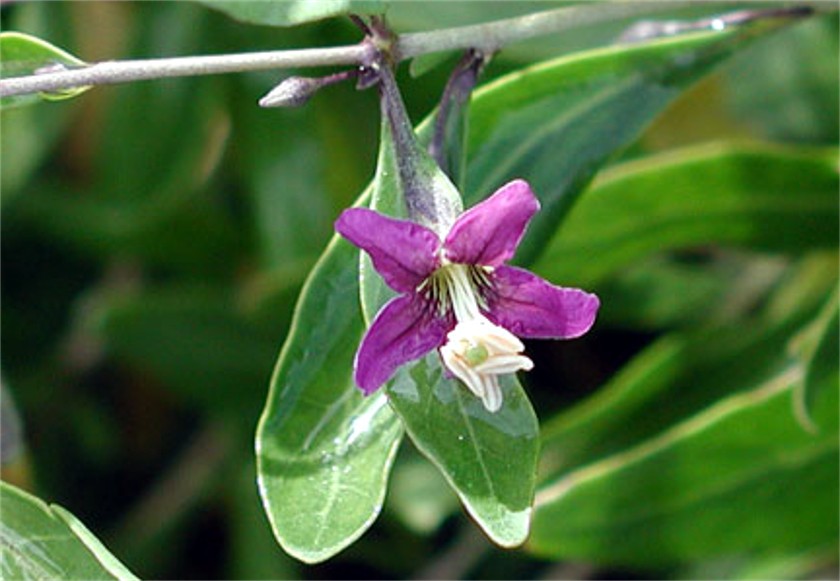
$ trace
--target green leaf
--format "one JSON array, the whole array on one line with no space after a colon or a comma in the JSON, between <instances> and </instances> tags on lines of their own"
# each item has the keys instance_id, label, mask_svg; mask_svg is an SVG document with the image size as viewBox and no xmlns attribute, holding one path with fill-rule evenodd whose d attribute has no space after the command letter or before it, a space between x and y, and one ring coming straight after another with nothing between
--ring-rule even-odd
<instances>
[{"instance_id":1,"label":"green leaf","mask_svg":"<svg viewBox=\"0 0 840 581\"><path fill-rule=\"evenodd\" d=\"M543 208L530 224L528 233L518 251L516 262L527 265L539 255L558 224L599 167L618 151L634 140L649 122L689 85L710 71L712 67L761 32L750 27L733 27L723 32L701 32L629 46L620 45L548 61L499 79L477 92L471 106L469 149L471 153L467 174L467 206L485 197L508 180L518 177L527 179L540 199Z\"/></svg>"},{"instance_id":2,"label":"green leaf","mask_svg":"<svg viewBox=\"0 0 840 581\"><path fill-rule=\"evenodd\" d=\"M772 38L755 45L737 56L724 73L729 81L725 95L739 124L749 124L773 139L805 143L837 143L838 109L835 105L840 97L838 34L836 12L830 12L784 31Z\"/></svg>"},{"instance_id":3,"label":"green leaf","mask_svg":"<svg viewBox=\"0 0 840 581\"><path fill-rule=\"evenodd\" d=\"M275 268L288 266L302 260L314 263L332 233L331 216L335 214L329 203L325 183L332 170L324 156L320 155L320 142L325 136L315 134L311 128L319 123L316 107L307 107L295 116L285 116L276 128L286 137L278 140L276 131L264 131L269 113L264 109L253 106L253 92L263 88L260 78L245 77L237 82L243 85L241 100L237 101L233 112L234 130L238 137L235 151L243 180L252 193L255 205L254 214L257 222L265 264Z\"/></svg>"},{"instance_id":4,"label":"green leaf","mask_svg":"<svg viewBox=\"0 0 840 581\"><path fill-rule=\"evenodd\" d=\"M797 385L794 397L797 409L807 429L818 431L819 427L813 424L814 411L824 393L838 384L838 352L840 352L840 289L835 288L816 317L800 334L791 341L791 348L799 359L805 371L801 380Z\"/></svg>"},{"instance_id":5,"label":"green leaf","mask_svg":"<svg viewBox=\"0 0 840 581\"><path fill-rule=\"evenodd\" d=\"M57 47L37 37L17 32L2 32L0 36L0 78L27 76L42 72L66 70L71 68L87 66L85 62ZM0 107L5 108L30 104L45 100L60 100L73 97L87 90L88 86L53 92L0 98Z\"/></svg>"},{"instance_id":6,"label":"green leaf","mask_svg":"<svg viewBox=\"0 0 840 581\"><path fill-rule=\"evenodd\" d=\"M60 141L68 124L79 111L76 107L57 106L37 107L4 107L0 106L0 122L2 126L0 133L0 155L3 161L0 165L0 201L5 204L22 191L27 182L40 167L44 160ZM50 38L63 43L68 41L70 30L61 26L70 19L71 5L49 5L38 3L21 4L13 11L3 15L3 28L9 30L27 30L32 34L44 38ZM0 65L4 56L0 51ZM0 76L5 74L0 69Z\"/></svg>"},{"instance_id":7,"label":"green leaf","mask_svg":"<svg viewBox=\"0 0 840 581\"><path fill-rule=\"evenodd\" d=\"M628 363L591 397L546 423L542 435L543 446L542 473L545 477L553 477L592 463L641 443L736 391L746 391L789 365L788 344L790 337L801 329L803 318L802 313L782 322L709 328L667 335L653 343Z\"/></svg>"},{"instance_id":8,"label":"green leaf","mask_svg":"<svg viewBox=\"0 0 840 581\"><path fill-rule=\"evenodd\" d=\"M419 77L448 61L453 60L457 53L448 51L437 52L429 53L413 58L410 63L409 68L410 75L414 78Z\"/></svg>"},{"instance_id":9,"label":"green leaf","mask_svg":"<svg viewBox=\"0 0 840 581\"><path fill-rule=\"evenodd\" d=\"M0 113L0 121L2 128L0 135L0 154L3 160L0 170L0 199L5 205L20 192L61 137L71 118L72 111L65 107L20 107L16 108L4 108Z\"/></svg>"},{"instance_id":10,"label":"green leaf","mask_svg":"<svg viewBox=\"0 0 840 581\"><path fill-rule=\"evenodd\" d=\"M728 326L667 335L643 351L593 396L553 419L543 429L542 490L538 492L535 519L542 519L542 531L534 530L532 538L536 552L554 557L578 558L625 566L663 567L699 559L783 555L830 544L837 535L825 518L836 499L836 468L826 469L837 446L837 382L821 393L813 411L820 433L812 434L801 428L791 403L795 388L807 371L803 362L790 354L790 339L812 322L816 306L806 302L781 317L776 301L772 301L757 320L740 320ZM790 287L803 286L800 274L776 292L790 295ZM772 399L772 411L757 411ZM823 287L835 284L836 276L822 282ZM787 495L787 488L798 488L796 494ZM617 536L623 538L620 548L615 545Z\"/></svg>"},{"instance_id":11,"label":"green leaf","mask_svg":"<svg viewBox=\"0 0 840 581\"><path fill-rule=\"evenodd\" d=\"M811 323L821 303L836 281L836 267L833 257L821 257L818 261L804 260L788 269L782 283L766 301L767 305L758 320L725 318L711 324L707 321L697 329L666 335L650 345L628 363L592 396L547 422L542 431L543 454L541 472L544 478L553 478L636 445L699 412L719 399L738 391L747 391L757 384L792 365L798 365L804 378L805 366L791 354L791 338L801 334L802 329ZM798 296L798 300L791 304L790 295Z\"/></svg>"},{"instance_id":12,"label":"green leaf","mask_svg":"<svg viewBox=\"0 0 840 581\"><path fill-rule=\"evenodd\" d=\"M353 383L354 354L366 328L360 311L359 252L335 234L309 277L301 293L290 330L273 375L268 400L257 430L257 467L261 491L275 536L286 551L300 560L311 563L328 559L352 543L373 523L383 504L389 472L402 437L402 426L389 406L384 392L365 398ZM393 157L389 141L384 139L380 148L379 173ZM360 196L361 205L384 187L394 187L394 181L381 185L377 181ZM387 300L384 293L371 299L375 301ZM385 288L380 282L377 293Z\"/></svg>"},{"instance_id":13,"label":"green leaf","mask_svg":"<svg viewBox=\"0 0 840 581\"><path fill-rule=\"evenodd\" d=\"M400 416L412 440L419 450L438 466L446 479L455 490L469 513L493 541L504 547L518 546L526 540L529 531L539 443L537 419L526 395L514 376L501 378L504 404L497 413L488 412L480 401L455 379L444 377L438 354L434 352L414 364L403 367L388 387L391 404Z\"/></svg>"},{"instance_id":14,"label":"green leaf","mask_svg":"<svg viewBox=\"0 0 840 581\"><path fill-rule=\"evenodd\" d=\"M411 447L405 445L394 466L386 507L414 532L421 535L430 535L452 514L459 508L458 499L437 468Z\"/></svg>"},{"instance_id":15,"label":"green leaf","mask_svg":"<svg viewBox=\"0 0 840 581\"><path fill-rule=\"evenodd\" d=\"M161 380L180 397L219 413L254 417L259 411L258 403L276 355L275 334L245 318L229 294L201 288L176 286L131 295L103 296L94 302L87 322L102 340L109 353Z\"/></svg>"},{"instance_id":16,"label":"green leaf","mask_svg":"<svg viewBox=\"0 0 840 581\"><path fill-rule=\"evenodd\" d=\"M708 260L694 261L682 260L678 257L654 255L648 259L627 266L595 287L602 304L598 316L599 324L612 327L654 330L685 326L707 325L729 321L735 315L751 308L769 286L777 280L786 265L783 259L771 257L762 260L757 257L725 254Z\"/></svg>"},{"instance_id":17,"label":"green leaf","mask_svg":"<svg viewBox=\"0 0 840 581\"><path fill-rule=\"evenodd\" d=\"M834 418L832 431L813 436L803 431L790 412L791 390L799 371L791 367L767 378L751 390L729 397L643 444L561 476L538 493L530 548L540 556L591 560L597 563L652 568L713 557L748 555L777 555L809 549L837 539L838 484L836 398L818 411L822 419Z\"/></svg>"},{"instance_id":18,"label":"green leaf","mask_svg":"<svg viewBox=\"0 0 840 581\"><path fill-rule=\"evenodd\" d=\"M226 577L230 579L300 579L304 575L301 564L278 549L264 514L257 489L254 485L255 464L253 457L247 458L249 451L243 447L235 459L227 465L232 473L226 477L225 501L231 508L228 518L229 551Z\"/></svg>"},{"instance_id":19,"label":"green leaf","mask_svg":"<svg viewBox=\"0 0 840 581\"><path fill-rule=\"evenodd\" d=\"M603 174L576 206L535 265L535 270L549 278L575 284L592 285L641 257L659 251L696 245L725 244L760 250L799 253L812 249L836 247L838 236L838 177L835 149L817 150L772 147L753 144L712 144L654 156L620 165Z\"/></svg>"},{"instance_id":20,"label":"green leaf","mask_svg":"<svg viewBox=\"0 0 840 581\"><path fill-rule=\"evenodd\" d=\"M256 24L278 26L291 26L332 17L350 14L372 14L384 12L387 3L381 0L319 0L315 2L304 0L267 1L263 0L197 0L202 4L220 11L235 19L245 22Z\"/></svg>"},{"instance_id":21,"label":"green leaf","mask_svg":"<svg viewBox=\"0 0 840 581\"><path fill-rule=\"evenodd\" d=\"M282 547L294 557L309 563L325 560L349 545L371 525L382 507L388 474L402 434L400 423L389 407L384 392L365 398L355 386L352 377L354 353L364 330L358 303L358 285L357 250L335 236L311 274L301 294L290 332L277 363L267 403L257 430L257 465L260 490L273 531Z\"/></svg>"},{"instance_id":22,"label":"green leaf","mask_svg":"<svg viewBox=\"0 0 840 581\"><path fill-rule=\"evenodd\" d=\"M0 573L4 579L138 579L122 565L81 522L60 506L48 505L39 499L5 482L0 482L0 504L2 508L0 515Z\"/></svg>"},{"instance_id":23,"label":"green leaf","mask_svg":"<svg viewBox=\"0 0 840 581\"><path fill-rule=\"evenodd\" d=\"M114 253L151 263L187 269L220 272L236 268L236 253L243 248L243 229L233 221L225 191L209 189L206 182L222 156L230 126L217 89L217 78L191 78L172 83L133 83L109 89L113 94L102 114L104 129L99 139L93 141L91 179L82 184L75 179L33 183L25 196L20 196L4 218L24 217L27 226L56 239L61 244L97 258L112 257ZM205 46L211 14L192 3L171 3L150 9L140 4L137 10L150 11L130 48L133 53L153 56L195 53ZM183 19L191 26L167 29L167 23Z\"/></svg>"}]
</instances>

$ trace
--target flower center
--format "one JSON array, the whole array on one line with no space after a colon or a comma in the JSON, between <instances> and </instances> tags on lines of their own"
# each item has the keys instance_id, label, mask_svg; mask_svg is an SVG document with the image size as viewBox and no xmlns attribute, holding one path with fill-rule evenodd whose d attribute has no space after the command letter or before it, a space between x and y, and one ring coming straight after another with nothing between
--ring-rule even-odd
<instances>
[{"instance_id":1,"label":"flower center","mask_svg":"<svg viewBox=\"0 0 840 581\"><path fill-rule=\"evenodd\" d=\"M498 376L533 369L533 362L523 354L524 346L515 335L488 320L481 312L489 310L484 294L490 287L490 267L445 262L417 289L426 292L442 317L451 310L457 320L454 329L447 334L447 341L440 349L441 358L449 371L464 383L481 400L488 411L495 412L501 407L502 397Z\"/></svg>"},{"instance_id":2,"label":"flower center","mask_svg":"<svg viewBox=\"0 0 840 581\"><path fill-rule=\"evenodd\" d=\"M481 316L481 309L487 310L487 303L483 295L484 291L490 287L489 273L493 270L488 267L444 262L444 264L433 273L422 283L418 291L425 292L431 301L435 305L440 316L444 316L451 310L458 321L465 321Z\"/></svg>"},{"instance_id":3,"label":"flower center","mask_svg":"<svg viewBox=\"0 0 840 581\"><path fill-rule=\"evenodd\" d=\"M517 337L505 329L491 322L482 315L478 318L463 322L459 321L454 328L447 336L447 341L440 349L441 356L447 368L471 390L481 400L488 411L495 412L501 407L502 396L497 376L514 373L520 370L529 370L533 368L533 362L527 357L521 354L525 347Z\"/></svg>"}]
</instances>

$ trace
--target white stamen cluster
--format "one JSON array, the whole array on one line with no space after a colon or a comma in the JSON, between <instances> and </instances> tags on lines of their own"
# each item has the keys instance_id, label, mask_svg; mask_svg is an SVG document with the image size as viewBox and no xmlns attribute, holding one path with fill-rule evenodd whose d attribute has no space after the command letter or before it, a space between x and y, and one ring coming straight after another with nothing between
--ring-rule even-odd
<instances>
[{"instance_id":1,"label":"white stamen cluster","mask_svg":"<svg viewBox=\"0 0 840 581\"><path fill-rule=\"evenodd\" d=\"M459 323L447 336L447 342L440 349L441 356L448 369L470 389L481 400L488 411L495 412L502 406L502 395L498 380L499 375L510 374L522 370L529 370L533 368L533 363L528 357L521 354L524 349L522 342L514 335L505 329L492 323L484 317Z\"/></svg>"},{"instance_id":2,"label":"white stamen cluster","mask_svg":"<svg viewBox=\"0 0 840 581\"><path fill-rule=\"evenodd\" d=\"M445 264L435 274L430 288L439 304L446 301L446 307L451 306L457 322L455 327L447 336L447 341L439 350L445 366L481 400L488 411L495 412L501 408L502 395L497 376L533 369L533 362L522 354L524 346L517 337L505 329L493 323L481 314L481 307L486 308L485 301L478 287L488 282L487 273L481 267L459 264Z\"/></svg>"}]
</instances>

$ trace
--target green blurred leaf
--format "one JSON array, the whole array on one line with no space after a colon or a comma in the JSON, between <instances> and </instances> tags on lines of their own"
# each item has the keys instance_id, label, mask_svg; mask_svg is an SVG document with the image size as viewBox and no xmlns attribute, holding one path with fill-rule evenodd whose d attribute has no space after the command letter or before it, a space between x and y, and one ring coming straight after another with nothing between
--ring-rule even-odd
<instances>
[{"instance_id":1,"label":"green blurred leaf","mask_svg":"<svg viewBox=\"0 0 840 581\"><path fill-rule=\"evenodd\" d=\"M734 253L699 254L699 259L690 255L686 257L656 255L622 269L596 287L602 305L598 315L600 324L612 327L654 330L685 326L719 324L753 308L788 265L782 257L759 257Z\"/></svg>"},{"instance_id":2,"label":"green blurred leaf","mask_svg":"<svg viewBox=\"0 0 840 581\"><path fill-rule=\"evenodd\" d=\"M818 305L803 300L784 315L772 299L764 311L751 319L730 321L724 326L667 335L640 353L592 397L553 419L543 429L542 489L537 493L537 514L532 542L540 554L627 566L660 568L702 559L773 559L837 542L836 523L824 517L836 512L837 466L831 467L837 448L837 382L829 389L821 390L814 413L821 432L810 435L797 421L791 397L807 370L803 361L791 355L790 340L811 324ZM775 294L790 295L790 287L814 286L800 280L807 271L800 269ZM825 293L837 279L814 273Z\"/></svg>"},{"instance_id":3,"label":"green blurred leaf","mask_svg":"<svg viewBox=\"0 0 840 581\"><path fill-rule=\"evenodd\" d=\"M18 32L1 32L0 37L0 78L27 76L48 71L52 72L87 66L85 62L65 51L37 37ZM0 98L0 108L12 107L36 103L43 100L60 100L73 97L85 91L90 87L78 87L54 92L6 97Z\"/></svg>"},{"instance_id":4,"label":"green blurred leaf","mask_svg":"<svg viewBox=\"0 0 840 581\"><path fill-rule=\"evenodd\" d=\"M402 435L400 423L389 407L384 393L365 398L353 383L352 375L354 354L364 328L358 305L358 287L357 250L335 236L313 271L301 294L290 332L277 363L266 405L257 430L257 469L261 495L274 533L282 547L293 556L308 563L325 560L349 545L369 527L381 509L389 470Z\"/></svg>"},{"instance_id":5,"label":"green blurred leaf","mask_svg":"<svg viewBox=\"0 0 840 581\"><path fill-rule=\"evenodd\" d=\"M766 309L767 320L784 321L796 313L805 312L816 314L824 304L840 276L837 249L821 252L812 252L798 259L788 268L780 285L768 298Z\"/></svg>"},{"instance_id":6,"label":"green blurred leaf","mask_svg":"<svg viewBox=\"0 0 840 581\"><path fill-rule=\"evenodd\" d=\"M81 522L60 506L48 505L39 499L4 482L0 482L0 504L3 510L0 514L0 573L4 579L138 579L122 565Z\"/></svg>"},{"instance_id":7,"label":"green blurred leaf","mask_svg":"<svg viewBox=\"0 0 840 581\"><path fill-rule=\"evenodd\" d=\"M732 579L755 580L784 579L813 579L822 577L835 567L837 559L837 548L833 542L823 546L779 555L731 557L714 558L687 563L677 568L668 577L676 579Z\"/></svg>"},{"instance_id":8,"label":"green blurred leaf","mask_svg":"<svg viewBox=\"0 0 840 581\"><path fill-rule=\"evenodd\" d=\"M304 0L267 1L263 0L197 0L202 4L220 11L240 21L256 24L279 26L290 26L337 16L352 14L371 14L380 13L385 10L386 4L383 0L319 0L315 2Z\"/></svg>"},{"instance_id":9,"label":"green blurred leaf","mask_svg":"<svg viewBox=\"0 0 840 581\"><path fill-rule=\"evenodd\" d=\"M254 204L254 211L264 264L272 269L285 268L300 261L313 264L332 233L330 200L326 190L326 179L333 169L323 155L321 137L312 131L318 124L315 107L306 107L295 115L286 115L275 120L273 112L254 106L253 95L262 89L261 77L245 77L237 82L242 85L241 98L236 101L232 112L236 147L233 152L237 157L243 183L249 188Z\"/></svg>"},{"instance_id":10,"label":"green blurred leaf","mask_svg":"<svg viewBox=\"0 0 840 581\"><path fill-rule=\"evenodd\" d=\"M719 399L738 391L745 391L792 364L787 350L790 337L800 330L806 318L799 314L782 322L742 322L736 326L714 327L666 335L649 346L622 368L603 386L589 398L545 423L542 430L543 454L541 470L544 477L555 477L635 446L699 412Z\"/></svg>"},{"instance_id":11,"label":"green blurred leaf","mask_svg":"<svg viewBox=\"0 0 840 581\"><path fill-rule=\"evenodd\" d=\"M548 278L581 285L591 285L642 256L658 251L707 244L729 244L763 250L799 253L812 249L836 247L838 236L838 173L836 167L836 150L789 149L755 145L717 144L690 148L620 165L606 172L581 200L535 265L535 270Z\"/></svg>"},{"instance_id":12,"label":"green blurred leaf","mask_svg":"<svg viewBox=\"0 0 840 581\"><path fill-rule=\"evenodd\" d=\"M508 18L516 17L560 7L569 2L549 1L484 2L478 1L441 3L430 10L427 2L415 0L402 0L389 4L386 16L397 30L432 30L483 23Z\"/></svg>"},{"instance_id":13,"label":"green blurred leaf","mask_svg":"<svg viewBox=\"0 0 840 581\"><path fill-rule=\"evenodd\" d=\"M418 534L428 535L434 532L448 516L458 510L459 504L457 497L438 469L424 457L417 453L411 447L405 446L402 450L393 468L386 507L392 511L405 525Z\"/></svg>"},{"instance_id":14,"label":"green blurred leaf","mask_svg":"<svg viewBox=\"0 0 840 581\"><path fill-rule=\"evenodd\" d=\"M68 103L63 106L27 107L5 107L0 110L0 156L4 162L0 166L0 201L5 204L18 193L63 136L68 123L79 109ZM26 3L3 15L3 27L12 30L25 30L38 37L51 38L58 42L70 42L70 31L60 24L70 21L71 6L65 5L47 5L40 3Z\"/></svg>"},{"instance_id":15,"label":"green blurred leaf","mask_svg":"<svg viewBox=\"0 0 840 581\"><path fill-rule=\"evenodd\" d=\"M241 229L234 225L225 192L206 189L206 183L223 153L230 125L221 109L222 102L213 79L182 79L172 83L138 83L107 89L113 93L102 116L102 126L91 127L91 133L100 137L92 142L92 168L83 167L94 179L77 182L63 178L38 182L9 209L9 219L23 218L28 226L78 251L100 257L118 254L161 265L216 272L232 269L243 242ZM204 43L202 34L208 30L209 13L188 2L156 6L137 4L137 11L148 11L149 17L142 20L131 49L139 54L166 55L197 52ZM188 19L192 25L171 30L167 23Z\"/></svg>"},{"instance_id":16,"label":"green blurred leaf","mask_svg":"<svg viewBox=\"0 0 840 581\"><path fill-rule=\"evenodd\" d=\"M792 365L799 365L804 377L804 365L791 356L791 340L810 324L822 301L835 283L837 275L836 261L830 257L815 261L804 260L790 268L770 297L763 298L767 305L758 316L754 314L749 318L723 318L711 323L706 321L696 329L665 335L646 348L622 368L592 396L547 422L543 427L542 476L553 478L639 444L687 418L733 392L746 390ZM790 303L791 294L798 296L798 301Z\"/></svg>"},{"instance_id":17,"label":"green blurred leaf","mask_svg":"<svg viewBox=\"0 0 840 581\"><path fill-rule=\"evenodd\" d=\"M238 414L242 417L258 413L260 400L276 354L276 334L246 319L228 294L205 288L173 287L129 295L106 296L93 302L88 322L111 354L163 381L166 387L187 401L196 402L215 413Z\"/></svg>"},{"instance_id":18,"label":"green blurred leaf","mask_svg":"<svg viewBox=\"0 0 840 581\"><path fill-rule=\"evenodd\" d=\"M248 449L242 448L238 458L231 465L236 466L231 477L227 478L226 495L227 501L231 507L230 520L230 555L226 579L299 579L303 577L300 563L278 550L264 513L257 489L254 485L255 463L253 457L247 459Z\"/></svg>"},{"instance_id":19,"label":"green blurred leaf","mask_svg":"<svg viewBox=\"0 0 840 581\"><path fill-rule=\"evenodd\" d=\"M454 59L456 52L444 51L442 52L434 52L419 56L411 60L409 67L410 75L415 78L423 75L442 64Z\"/></svg>"},{"instance_id":20,"label":"green blurred leaf","mask_svg":"<svg viewBox=\"0 0 840 581\"><path fill-rule=\"evenodd\" d=\"M802 415L805 425L810 429L818 430L813 421L815 408L824 392L831 389L838 384L840 373L838 358L840 351L840 290L836 287L816 317L800 334L791 341L791 348L800 360L805 372L796 387L795 398L797 409Z\"/></svg>"},{"instance_id":21,"label":"green blurred leaf","mask_svg":"<svg viewBox=\"0 0 840 581\"><path fill-rule=\"evenodd\" d=\"M833 425L832 431L813 436L803 431L791 413L791 389L800 371L795 366L771 375L748 391L730 396L643 444L561 476L538 493L531 544L531 550L545 557L583 559L605 564L654 568L697 559L745 554L779 555L820 546L837 537L838 485L836 395L817 414Z\"/></svg>"},{"instance_id":22,"label":"green blurred leaf","mask_svg":"<svg viewBox=\"0 0 840 581\"><path fill-rule=\"evenodd\" d=\"M773 138L802 142L838 143L838 109L836 105L840 97L838 24L836 13L830 13L786 30L771 38L763 40L737 56L724 73L728 79L725 96L732 107L738 123L752 125L762 134Z\"/></svg>"},{"instance_id":23,"label":"green blurred leaf","mask_svg":"<svg viewBox=\"0 0 840 581\"><path fill-rule=\"evenodd\" d=\"M47 238L51 238L84 255L100 258L116 255L142 260L150 264L173 266L188 272L228 272L236 266L235 256L242 248L243 242L217 196L210 192L192 188L179 191L167 190L146 200L124 202L84 196L85 192L68 188L62 183L41 183L42 189L17 198L5 216L10 220L19 220Z\"/></svg>"},{"instance_id":24,"label":"green blurred leaf","mask_svg":"<svg viewBox=\"0 0 840 581\"><path fill-rule=\"evenodd\" d=\"M98 181L95 185L96 196L103 200L137 204L141 201L159 200L160 207L185 197L214 170L225 145L230 127L218 78L203 77L126 84L107 89L113 93L104 112L103 129L96 142L94 162ZM192 3L185 2L157 5L138 4L135 8L144 14L128 47L129 54L145 55L150 58L165 58L181 54L201 54L206 47L206 36L213 32L211 14ZM172 26L172 22L189 22L190 26Z\"/></svg>"},{"instance_id":25,"label":"green blurred leaf","mask_svg":"<svg viewBox=\"0 0 840 581\"><path fill-rule=\"evenodd\" d=\"M545 247L545 242L592 176L605 161L636 138L645 126L690 84L703 76L717 63L769 28L748 27L731 27L723 32L700 32L628 46L618 46L581 53L539 64L492 82L477 92L471 105L468 148L471 155L467 173L466 201L469 205L486 196L508 180L518 177L527 179L540 199L543 209L532 221L515 260L522 265L532 262Z\"/></svg>"},{"instance_id":26,"label":"green blurred leaf","mask_svg":"<svg viewBox=\"0 0 840 581\"><path fill-rule=\"evenodd\" d=\"M0 113L0 121L2 128L0 135L0 154L4 160L0 168L0 201L5 204L21 191L32 174L61 136L70 118L68 109L64 107L34 108L29 107L3 109Z\"/></svg>"}]
</instances>

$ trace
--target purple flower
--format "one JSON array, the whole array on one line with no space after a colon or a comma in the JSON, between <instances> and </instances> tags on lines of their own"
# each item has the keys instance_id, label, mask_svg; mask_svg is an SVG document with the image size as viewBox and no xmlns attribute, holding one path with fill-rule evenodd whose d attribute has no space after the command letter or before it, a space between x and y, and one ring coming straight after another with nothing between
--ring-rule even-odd
<instances>
[{"instance_id":1,"label":"purple flower","mask_svg":"<svg viewBox=\"0 0 840 581\"><path fill-rule=\"evenodd\" d=\"M400 366L438 348L445 367L483 401L488 411L497 411L502 403L497 376L533 368L531 360L522 354L524 347L518 337L568 339L585 334L593 324L600 304L597 297L582 290L555 286L526 270L506 265L520 242L530 219L539 209L539 203L526 182L517 179L500 188L492 196L458 216L442 241L434 231L417 223L388 217L368 209L356 208L345 210L334 224L338 233L369 254L375 269L392 289L400 293L379 311L359 346L355 361L355 381L366 395L381 387Z\"/></svg>"}]
</instances>

